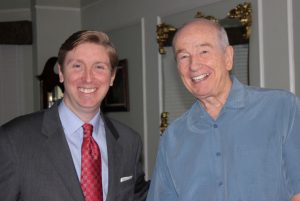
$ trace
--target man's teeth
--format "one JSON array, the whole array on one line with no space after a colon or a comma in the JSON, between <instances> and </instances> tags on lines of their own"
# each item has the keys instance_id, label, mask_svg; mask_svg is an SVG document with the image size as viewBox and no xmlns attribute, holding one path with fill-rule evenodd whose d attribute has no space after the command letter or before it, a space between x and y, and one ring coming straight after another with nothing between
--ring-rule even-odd
<instances>
[{"instance_id":1,"label":"man's teeth","mask_svg":"<svg viewBox=\"0 0 300 201\"><path fill-rule=\"evenodd\" d=\"M97 89L93 88L79 88L79 91L85 93L91 93L95 91Z\"/></svg>"},{"instance_id":2,"label":"man's teeth","mask_svg":"<svg viewBox=\"0 0 300 201\"><path fill-rule=\"evenodd\" d=\"M193 77L192 80L195 81L200 81L207 77L209 74L207 73L203 74L202 74L199 76Z\"/></svg>"}]
</instances>

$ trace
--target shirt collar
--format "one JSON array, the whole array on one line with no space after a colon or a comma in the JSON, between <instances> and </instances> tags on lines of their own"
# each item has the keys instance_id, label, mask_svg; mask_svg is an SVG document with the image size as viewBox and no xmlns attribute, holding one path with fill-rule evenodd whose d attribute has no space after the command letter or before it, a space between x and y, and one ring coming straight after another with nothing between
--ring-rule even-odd
<instances>
[{"instance_id":1,"label":"shirt collar","mask_svg":"<svg viewBox=\"0 0 300 201\"><path fill-rule=\"evenodd\" d=\"M61 101L61 102L58 109L59 111L59 115L64 129L66 133L74 133L79 129L81 129L82 125L86 122L84 122L80 119L65 105L64 101ZM100 108L99 111L93 118L89 123L93 125L93 131L94 133L98 133L99 125L100 127L100 122L104 122L100 120L101 116L100 115Z\"/></svg>"},{"instance_id":2,"label":"shirt collar","mask_svg":"<svg viewBox=\"0 0 300 201\"><path fill-rule=\"evenodd\" d=\"M233 83L230 90L229 95L225 104L224 107L227 108L237 109L242 108L245 106L246 102L246 86L240 82L239 81L236 77L232 75L231 78L231 79ZM201 105L199 101L196 101L190 109L191 117L192 122L200 117L201 118L205 118L206 116L205 110L204 109Z\"/></svg>"},{"instance_id":3,"label":"shirt collar","mask_svg":"<svg viewBox=\"0 0 300 201\"><path fill-rule=\"evenodd\" d=\"M240 82L236 77L232 75L231 78L233 83L228 97L226 102L224 106L225 107L230 108L234 108L239 109L237 108L242 108L245 106L246 102L246 90L245 85Z\"/></svg>"}]
</instances>

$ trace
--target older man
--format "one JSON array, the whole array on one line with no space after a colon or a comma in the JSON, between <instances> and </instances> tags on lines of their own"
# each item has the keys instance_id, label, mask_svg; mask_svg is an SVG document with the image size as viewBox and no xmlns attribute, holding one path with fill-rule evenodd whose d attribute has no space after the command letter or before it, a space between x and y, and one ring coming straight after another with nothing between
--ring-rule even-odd
<instances>
[{"instance_id":1,"label":"older man","mask_svg":"<svg viewBox=\"0 0 300 201\"><path fill-rule=\"evenodd\" d=\"M169 126L161 139L155 168L152 179L147 201L271 201L298 201L300 190L300 102L294 95L286 91L264 89L247 86L240 83L230 72L233 66L233 48L229 46L225 29L216 23L205 19L196 19L184 25L176 34L173 41L173 46L180 76L185 86L197 99L190 109Z\"/></svg>"}]
</instances>

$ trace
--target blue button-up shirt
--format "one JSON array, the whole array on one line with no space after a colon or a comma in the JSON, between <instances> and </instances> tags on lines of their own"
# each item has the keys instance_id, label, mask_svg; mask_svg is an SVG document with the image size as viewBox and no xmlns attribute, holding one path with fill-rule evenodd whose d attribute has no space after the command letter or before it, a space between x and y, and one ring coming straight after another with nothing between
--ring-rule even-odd
<instances>
[{"instance_id":1,"label":"blue button-up shirt","mask_svg":"<svg viewBox=\"0 0 300 201\"><path fill-rule=\"evenodd\" d=\"M81 121L64 103L62 100L59 106L59 113L60 119L62 123L64 131L71 153L74 164L79 180L80 180L81 170L81 147L83 139L83 130L82 126L85 122ZM93 137L97 143L100 149L101 154L102 172L103 200L106 200L108 188L108 163L107 148L105 130L104 123L102 119L100 113L100 109L99 112L89 123L93 125Z\"/></svg>"},{"instance_id":2,"label":"blue button-up shirt","mask_svg":"<svg viewBox=\"0 0 300 201\"><path fill-rule=\"evenodd\" d=\"M242 84L235 77L228 99L216 120L212 119L198 101L189 110L169 126L161 138L156 165L153 175L147 201L272 201L289 201L293 195L300 192L300 102L294 95L289 92L281 90L272 90L250 87Z\"/></svg>"}]
</instances>

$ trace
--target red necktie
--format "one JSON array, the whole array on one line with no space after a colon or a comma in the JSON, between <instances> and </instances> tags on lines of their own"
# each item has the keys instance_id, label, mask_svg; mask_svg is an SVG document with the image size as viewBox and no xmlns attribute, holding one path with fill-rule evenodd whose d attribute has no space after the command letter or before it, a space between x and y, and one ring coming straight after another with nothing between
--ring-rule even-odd
<instances>
[{"instance_id":1,"label":"red necktie","mask_svg":"<svg viewBox=\"0 0 300 201\"><path fill-rule=\"evenodd\" d=\"M103 201L102 181L101 168L101 154L98 146L96 142L92 137L93 127L91 124L85 124L82 126L84 132L82 145L81 152L81 187L86 201Z\"/></svg>"}]
</instances>

